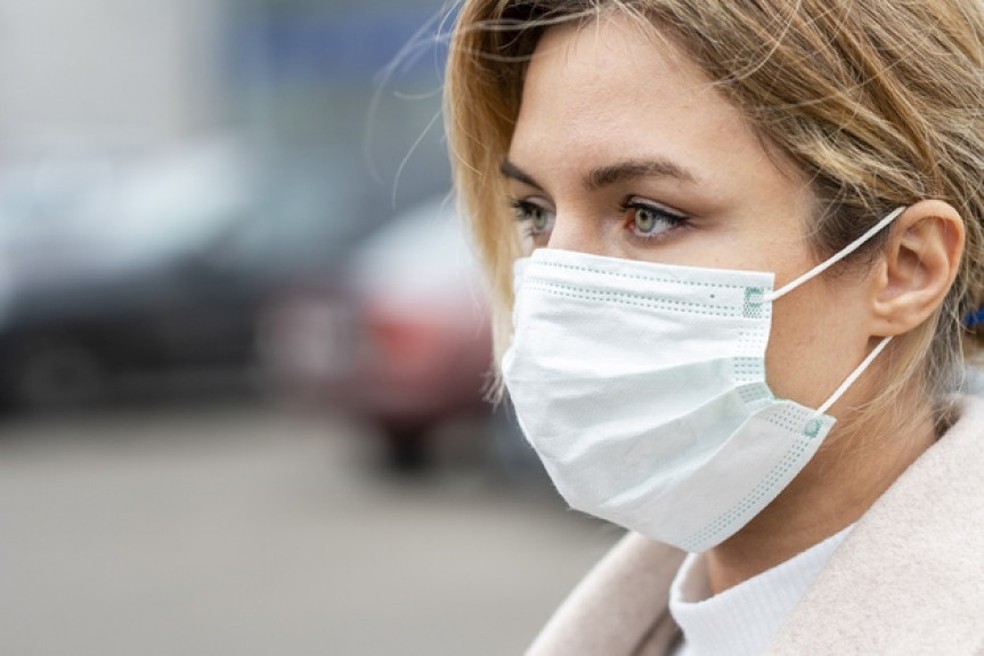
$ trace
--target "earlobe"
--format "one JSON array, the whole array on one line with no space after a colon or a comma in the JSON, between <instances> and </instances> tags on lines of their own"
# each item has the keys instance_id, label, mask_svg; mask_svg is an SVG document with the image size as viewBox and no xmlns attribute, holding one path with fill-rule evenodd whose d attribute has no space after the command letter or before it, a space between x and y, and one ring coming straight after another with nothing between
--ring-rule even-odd
<instances>
[{"instance_id":1,"label":"earlobe","mask_svg":"<svg viewBox=\"0 0 984 656\"><path fill-rule=\"evenodd\" d=\"M928 319L943 302L958 272L965 239L964 223L956 209L948 203L937 200L924 200L911 205L896 219L884 248L882 266L876 279L872 307L872 335L882 336L903 334L915 328Z\"/></svg>"}]
</instances>

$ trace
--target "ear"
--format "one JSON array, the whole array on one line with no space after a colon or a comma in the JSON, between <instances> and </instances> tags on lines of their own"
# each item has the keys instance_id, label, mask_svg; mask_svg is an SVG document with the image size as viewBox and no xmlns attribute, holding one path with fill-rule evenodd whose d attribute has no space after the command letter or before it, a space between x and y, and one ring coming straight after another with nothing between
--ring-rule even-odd
<instances>
[{"instance_id":1,"label":"ear","mask_svg":"<svg viewBox=\"0 0 984 656\"><path fill-rule=\"evenodd\" d=\"M965 233L963 220L957 210L948 203L937 200L922 200L908 207L894 222L883 251L883 262L875 281L871 333L878 336L899 335L914 329L928 319L943 302L957 274L964 245Z\"/></svg>"}]
</instances>

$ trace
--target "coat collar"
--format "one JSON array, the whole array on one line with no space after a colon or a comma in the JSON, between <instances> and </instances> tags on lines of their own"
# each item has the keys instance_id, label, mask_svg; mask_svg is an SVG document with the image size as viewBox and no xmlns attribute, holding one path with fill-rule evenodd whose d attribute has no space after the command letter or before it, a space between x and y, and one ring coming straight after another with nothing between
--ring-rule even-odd
<instances>
[{"instance_id":1,"label":"coat collar","mask_svg":"<svg viewBox=\"0 0 984 656\"><path fill-rule=\"evenodd\" d=\"M984 399L967 397L958 400L959 419L944 436L911 465L862 517L780 631L770 654L818 653L842 644L869 653L984 653L984 489Z\"/></svg>"},{"instance_id":2,"label":"coat collar","mask_svg":"<svg viewBox=\"0 0 984 656\"><path fill-rule=\"evenodd\" d=\"M527 652L527 656L628 656L637 654L664 653L678 633L667 612L669 586L685 555L682 551L631 532L607 554L578 585L555 613Z\"/></svg>"}]
</instances>

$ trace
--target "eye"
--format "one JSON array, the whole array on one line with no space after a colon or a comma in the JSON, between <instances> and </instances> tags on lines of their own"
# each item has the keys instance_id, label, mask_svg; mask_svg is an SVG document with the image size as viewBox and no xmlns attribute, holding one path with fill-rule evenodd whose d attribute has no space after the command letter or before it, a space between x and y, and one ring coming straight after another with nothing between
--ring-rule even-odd
<instances>
[{"instance_id":1,"label":"eye","mask_svg":"<svg viewBox=\"0 0 984 656\"><path fill-rule=\"evenodd\" d=\"M642 238L655 238L687 223L688 219L686 215L676 213L655 204L634 199L630 199L621 205L622 213L628 213L627 221L633 233Z\"/></svg>"},{"instance_id":2,"label":"eye","mask_svg":"<svg viewBox=\"0 0 984 656\"><path fill-rule=\"evenodd\" d=\"M510 201L518 222L525 225L525 235L535 240L548 234L553 227L554 219L554 213L550 210L537 203L527 200L514 199Z\"/></svg>"}]
</instances>

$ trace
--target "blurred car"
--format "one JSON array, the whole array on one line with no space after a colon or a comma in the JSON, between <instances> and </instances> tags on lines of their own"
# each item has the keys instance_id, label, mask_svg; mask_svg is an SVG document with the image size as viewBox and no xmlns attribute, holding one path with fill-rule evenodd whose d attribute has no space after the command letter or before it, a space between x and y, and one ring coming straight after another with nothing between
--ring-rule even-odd
<instances>
[{"instance_id":1,"label":"blurred car","mask_svg":"<svg viewBox=\"0 0 984 656\"><path fill-rule=\"evenodd\" d=\"M386 440L393 463L404 468L419 465L425 460L428 439L436 425L458 416L490 413L490 407L483 398L491 365L491 340L488 307L479 272L450 201L437 198L402 215L362 243L347 261L344 274L336 286L297 290L271 307L266 321L262 349L272 379L277 381L280 393L293 401L324 403L342 407L377 424Z\"/></svg>"},{"instance_id":2,"label":"blurred car","mask_svg":"<svg viewBox=\"0 0 984 656\"><path fill-rule=\"evenodd\" d=\"M102 396L127 373L210 367L247 367L255 361L257 320L267 298L300 279L321 279L349 244L376 219L357 215L343 199L351 197L344 178L302 177L280 170L279 176L263 175L242 147L226 139L143 160L86 167L83 174L51 175L51 165L0 169L0 404L9 407L49 407L83 403Z\"/></svg>"}]
</instances>

